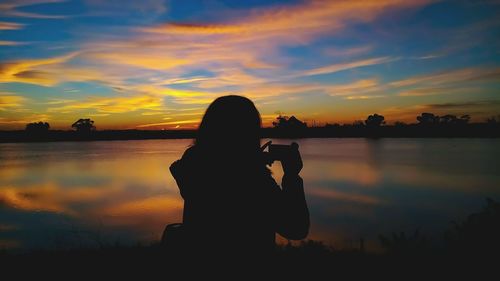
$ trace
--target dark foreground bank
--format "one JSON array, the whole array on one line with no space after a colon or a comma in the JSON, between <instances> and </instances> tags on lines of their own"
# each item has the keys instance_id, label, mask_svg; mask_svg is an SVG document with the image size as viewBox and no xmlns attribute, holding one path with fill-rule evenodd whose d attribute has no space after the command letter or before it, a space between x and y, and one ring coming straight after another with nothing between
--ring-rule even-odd
<instances>
[{"instance_id":1,"label":"dark foreground bank","mask_svg":"<svg viewBox=\"0 0 500 281\"><path fill-rule=\"evenodd\" d=\"M339 250L314 241L304 241L296 245L278 246L275 252L265 257L242 256L234 257L220 256L219 253L205 253L199 256L188 256L181 252L171 251L160 243L147 246L126 247L122 246L106 246L96 249L80 249L45 251L35 251L20 253L6 251L0 252L0 262L3 274L16 274L15 276L31 275L69 278L87 276L100 277L104 274L116 276L128 276L133 273L142 276L159 276L166 279L171 279L178 276L206 278L211 275L232 277L238 279L245 277L256 277L265 278L274 277L328 279L338 277L390 277L402 280L418 278L433 279L458 277L475 280L493 273L497 270L500 253L500 203L488 199L484 208L479 212L472 214L462 221L453 224L444 235L441 241L432 241L417 231L411 234L399 233L380 237L381 246L386 250L382 253L368 253L361 249Z\"/></svg>"}]
</instances>

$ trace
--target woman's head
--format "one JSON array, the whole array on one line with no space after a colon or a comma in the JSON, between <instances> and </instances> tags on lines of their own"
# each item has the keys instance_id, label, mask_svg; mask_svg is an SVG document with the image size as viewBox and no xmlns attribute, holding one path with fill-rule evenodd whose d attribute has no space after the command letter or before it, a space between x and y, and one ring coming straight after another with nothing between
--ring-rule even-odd
<instances>
[{"instance_id":1,"label":"woman's head","mask_svg":"<svg viewBox=\"0 0 500 281\"><path fill-rule=\"evenodd\" d=\"M198 134L196 140L196 145L204 149L223 149L227 151L238 152L252 152L258 150L260 146L260 137L261 119L258 111L252 101L245 97L232 95L217 98L212 102L206 111L198 130Z\"/></svg>"}]
</instances>

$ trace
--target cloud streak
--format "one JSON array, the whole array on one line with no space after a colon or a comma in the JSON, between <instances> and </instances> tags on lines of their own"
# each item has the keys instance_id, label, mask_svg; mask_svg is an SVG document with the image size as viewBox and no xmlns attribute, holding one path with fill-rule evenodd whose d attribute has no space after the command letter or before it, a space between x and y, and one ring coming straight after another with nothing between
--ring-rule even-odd
<instances>
[{"instance_id":1,"label":"cloud streak","mask_svg":"<svg viewBox=\"0 0 500 281\"><path fill-rule=\"evenodd\" d=\"M386 63L397 60L397 58L389 57L380 57L376 58L373 58L344 63L340 63L321 67L305 71L296 76L309 76L325 74L329 74L337 72L356 68L369 66L381 64Z\"/></svg>"},{"instance_id":2,"label":"cloud streak","mask_svg":"<svg viewBox=\"0 0 500 281\"><path fill-rule=\"evenodd\" d=\"M11 17L19 17L41 19L63 19L69 17L65 15L52 15L19 11L19 8L31 6L40 4L44 4L57 3L63 2L66 0L4 0L0 5L0 15Z\"/></svg>"},{"instance_id":3,"label":"cloud streak","mask_svg":"<svg viewBox=\"0 0 500 281\"><path fill-rule=\"evenodd\" d=\"M6 22L0 21L0 30L17 30L22 29L25 25L23 24L10 22Z\"/></svg>"}]
</instances>

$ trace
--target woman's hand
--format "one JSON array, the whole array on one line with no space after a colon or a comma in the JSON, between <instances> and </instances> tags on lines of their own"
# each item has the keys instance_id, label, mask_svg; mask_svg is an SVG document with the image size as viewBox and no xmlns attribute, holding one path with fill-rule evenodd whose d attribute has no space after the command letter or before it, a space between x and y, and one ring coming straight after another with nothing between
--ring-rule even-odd
<instances>
[{"instance_id":1,"label":"woman's hand","mask_svg":"<svg viewBox=\"0 0 500 281\"><path fill-rule=\"evenodd\" d=\"M297 143L294 142L291 144L292 148L289 154L286 155L281 161L282 166L284 173L285 176L289 176L298 175L301 170L303 166L303 164L299 150L299 147Z\"/></svg>"}]
</instances>

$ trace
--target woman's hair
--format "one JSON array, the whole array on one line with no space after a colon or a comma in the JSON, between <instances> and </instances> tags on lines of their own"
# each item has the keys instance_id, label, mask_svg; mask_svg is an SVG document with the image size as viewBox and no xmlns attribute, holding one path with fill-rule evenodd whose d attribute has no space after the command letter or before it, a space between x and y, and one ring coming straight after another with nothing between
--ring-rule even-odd
<instances>
[{"instance_id":1,"label":"woman's hair","mask_svg":"<svg viewBox=\"0 0 500 281\"><path fill-rule=\"evenodd\" d=\"M250 152L258 151L260 147L260 139L261 119L258 111L252 101L245 97L233 95L229 95L220 97L213 101L207 109L199 126L195 145L203 150L220 149L232 149L233 151Z\"/></svg>"}]
</instances>

